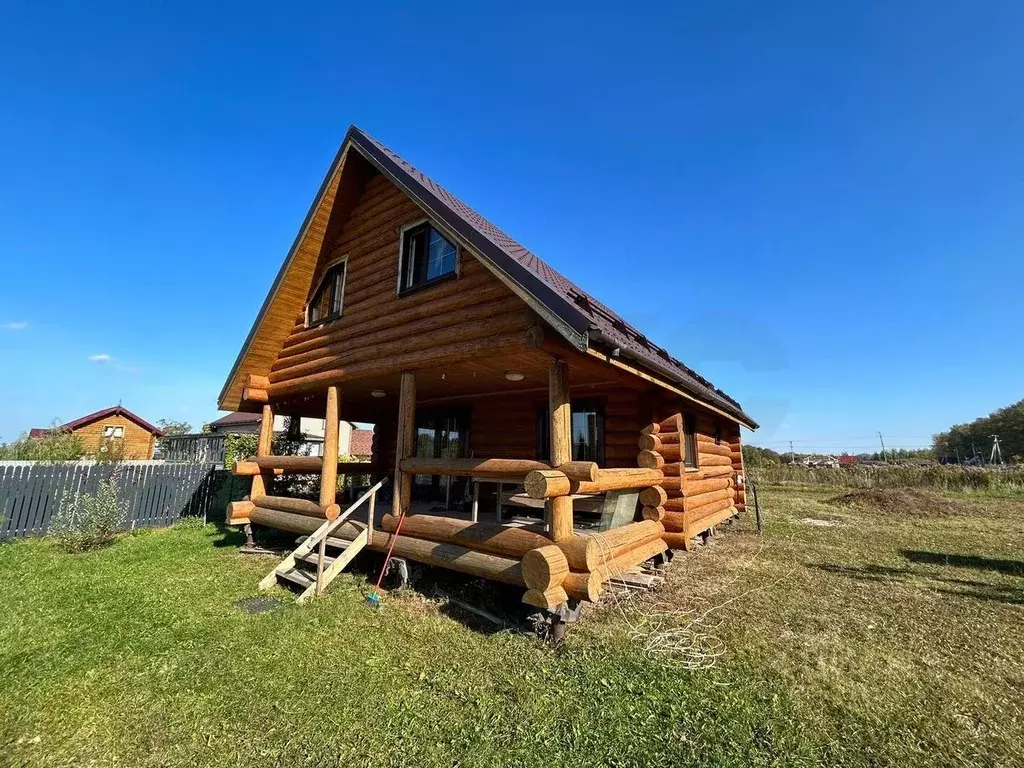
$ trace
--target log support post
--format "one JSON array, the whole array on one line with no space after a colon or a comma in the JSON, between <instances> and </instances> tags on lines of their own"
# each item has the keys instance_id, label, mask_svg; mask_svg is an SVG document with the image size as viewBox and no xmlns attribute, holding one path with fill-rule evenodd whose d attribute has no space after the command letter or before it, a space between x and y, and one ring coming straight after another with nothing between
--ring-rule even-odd
<instances>
[{"instance_id":1,"label":"log support post","mask_svg":"<svg viewBox=\"0 0 1024 768\"><path fill-rule=\"evenodd\" d=\"M555 467L571 462L571 408L569 390L568 364L563 360L553 359L549 371L550 453L551 464ZM552 541L559 542L571 538L573 534L573 500L566 496L551 497L546 503L549 533Z\"/></svg>"},{"instance_id":2,"label":"log support post","mask_svg":"<svg viewBox=\"0 0 1024 768\"><path fill-rule=\"evenodd\" d=\"M263 405L257 449L257 457L271 456L274 425L274 415L270 404ZM253 476L250 498L256 500L266 495L268 479L273 476L272 472L263 471Z\"/></svg>"},{"instance_id":3,"label":"log support post","mask_svg":"<svg viewBox=\"0 0 1024 768\"><path fill-rule=\"evenodd\" d=\"M327 388L327 395L320 492L320 505L325 507L336 503L339 447L339 391L335 385Z\"/></svg>"},{"instance_id":4,"label":"log support post","mask_svg":"<svg viewBox=\"0 0 1024 768\"><path fill-rule=\"evenodd\" d=\"M401 375L397 436L395 476L392 513L398 516L409 511L413 475L401 470L402 459L411 458L414 450L415 430L415 410L416 390L415 377L413 373L406 372Z\"/></svg>"}]
</instances>

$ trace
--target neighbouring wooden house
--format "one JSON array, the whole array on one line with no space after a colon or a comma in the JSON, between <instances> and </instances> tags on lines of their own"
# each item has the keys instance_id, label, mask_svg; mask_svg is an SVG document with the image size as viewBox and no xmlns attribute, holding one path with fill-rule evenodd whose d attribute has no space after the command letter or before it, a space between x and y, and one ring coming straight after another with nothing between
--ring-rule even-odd
<instances>
[{"instance_id":1,"label":"neighbouring wooden house","mask_svg":"<svg viewBox=\"0 0 1024 768\"><path fill-rule=\"evenodd\" d=\"M268 526L313 535L263 582L293 581L312 595L364 546L438 566L524 587L524 602L554 610L573 600L594 600L610 576L674 549L688 549L693 538L744 509L740 427L757 428L739 404L380 143L351 127L221 391L219 407L262 414L259 456L238 465L235 472L254 476L250 499L231 505L227 522ZM379 484L340 515L336 464L318 459L270 456L270 432L277 413L375 424L371 461L357 468L391 481L391 504L376 503ZM266 492L275 472L321 472L320 501L274 497ZM684 294L675 284L679 274L637 297L635 310L675 312ZM324 541L347 546L327 564ZM316 576L304 575L300 564L320 558ZM324 443L337 446L338 431L328 428Z\"/></svg>"},{"instance_id":2,"label":"neighbouring wooden house","mask_svg":"<svg viewBox=\"0 0 1024 768\"><path fill-rule=\"evenodd\" d=\"M302 447L301 453L316 456L322 456L325 431L325 422L323 418L301 417L297 419L288 419L285 415L275 414L273 427L275 436L286 437ZM372 450L372 430L361 429L353 422L342 420L339 425L339 455L363 458L369 458ZM216 435L239 434L259 434L262 414L257 413L235 412L222 417L208 424L208 434Z\"/></svg>"},{"instance_id":3,"label":"neighbouring wooden house","mask_svg":"<svg viewBox=\"0 0 1024 768\"><path fill-rule=\"evenodd\" d=\"M35 428L30 431L30 437L38 438L55 429L59 431L73 433L81 439L87 453L95 455L114 450L124 459L143 460L152 459L157 438L163 436L162 430L144 420L122 406L118 405L100 410L54 428Z\"/></svg>"}]
</instances>

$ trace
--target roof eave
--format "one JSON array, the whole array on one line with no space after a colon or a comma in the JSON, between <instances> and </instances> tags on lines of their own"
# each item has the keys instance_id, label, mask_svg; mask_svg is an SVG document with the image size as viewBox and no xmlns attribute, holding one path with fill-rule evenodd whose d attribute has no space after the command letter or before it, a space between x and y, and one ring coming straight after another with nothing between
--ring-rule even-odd
<instances>
[{"instance_id":1,"label":"roof eave","mask_svg":"<svg viewBox=\"0 0 1024 768\"><path fill-rule=\"evenodd\" d=\"M619 356L628 358L638 367L647 369L656 377L687 393L687 395L705 406L721 413L752 430L759 429L759 424L752 419L740 408L724 408L720 405L710 402L698 393L693 391L686 381L682 379L674 369L667 364L662 365L653 360L636 356L603 335L599 329L590 329L595 342L604 344L610 349L619 349Z\"/></svg>"}]
</instances>

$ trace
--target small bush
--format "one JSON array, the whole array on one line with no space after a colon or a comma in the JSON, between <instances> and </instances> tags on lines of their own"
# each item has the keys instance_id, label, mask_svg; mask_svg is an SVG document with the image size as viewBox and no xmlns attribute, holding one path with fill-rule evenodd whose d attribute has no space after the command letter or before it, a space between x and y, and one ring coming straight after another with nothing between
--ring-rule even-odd
<instances>
[{"instance_id":1,"label":"small bush","mask_svg":"<svg viewBox=\"0 0 1024 768\"><path fill-rule=\"evenodd\" d=\"M111 543L126 520L128 511L126 503L120 500L115 480L111 478L101 482L95 494L77 494L63 500L50 525L49 532L54 536L65 551L73 553L93 550Z\"/></svg>"},{"instance_id":2,"label":"small bush","mask_svg":"<svg viewBox=\"0 0 1024 768\"><path fill-rule=\"evenodd\" d=\"M32 438L25 434L10 444L0 444L0 460L59 461L74 461L82 458L85 452L84 445L80 437L60 429L55 421L53 426L42 437Z\"/></svg>"}]
</instances>

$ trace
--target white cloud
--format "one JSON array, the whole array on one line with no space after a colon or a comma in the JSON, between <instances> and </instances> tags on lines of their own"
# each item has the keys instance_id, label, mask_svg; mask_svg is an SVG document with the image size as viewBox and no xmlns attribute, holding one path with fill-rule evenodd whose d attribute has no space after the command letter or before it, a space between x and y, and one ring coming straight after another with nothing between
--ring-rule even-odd
<instances>
[{"instance_id":1,"label":"white cloud","mask_svg":"<svg viewBox=\"0 0 1024 768\"><path fill-rule=\"evenodd\" d=\"M112 361L113 357L111 355L104 353L99 354L90 355L88 359L93 362L100 363L107 363Z\"/></svg>"},{"instance_id":2,"label":"white cloud","mask_svg":"<svg viewBox=\"0 0 1024 768\"><path fill-rule=\"evenodd\" d=\"M28 327L28 321L18 321L16 322L9 322L4 324L3 328L7 330L22 330Z\"/></svg>"}]
</instances>

